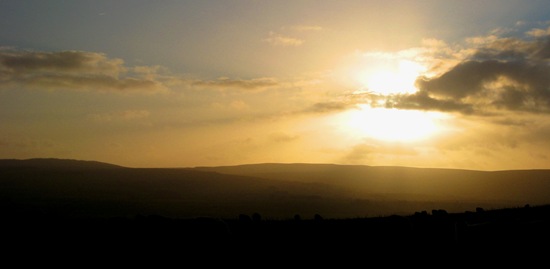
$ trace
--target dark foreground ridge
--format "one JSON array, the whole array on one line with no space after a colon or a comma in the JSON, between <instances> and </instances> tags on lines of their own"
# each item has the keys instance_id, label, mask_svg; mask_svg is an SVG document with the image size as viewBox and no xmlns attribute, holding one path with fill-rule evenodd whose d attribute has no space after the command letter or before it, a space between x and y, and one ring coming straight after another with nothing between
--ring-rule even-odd
<instances>
[{"instance_id":1,"label":"dark foreground ridge","mask_svg":"<svg viewBox=\"0 0 550 269\"><path fill-rule=\"evenodd\" d=\"M265 220L257 213L250 215L242 214L230 219L210 218L176 219L156 215L127 218L87 219L70 219L59 217L21 216L17 218L1 219L3 244L12 248L40 251L69 251L86 252L99 250L110 252L123 250L132 252L146 251L149 255L169 252L220 251L225 252L283 251L287 254L304 250L339 255L351 252L378 251L441 251L503 249L509 250L546 249L550 238L550 206L529 206L494 210L484 210L478 207L475 212L448 213L444 210L434 210L430 212L418 212L413 215L347 219L324 219L318 214L312 219L303 219L299 216L285 220Z\"/></svg>"},{"instance_id":2,"label":"dark foreground ridge","mask_svg":"<svg viewBox=\"0 0 550 269\"><path fill-rule=\"evenodd\" d=\"M427 249L440 251L497 249L522 250L534 248L541 250L548 249L550 240L550 203L540 203L548 199L548 171L532 171L512 173L482 173L450 171L467 180L466 176L486 176L485 187L517 183L507 190L506 197L515 197L517 189L526 198L530 194L536 198L533 203L496 209L479 204L470 206L473 202L444 202L390 201L387 195L380 201L345 197L351 195L346 186L365 181L379 185L362 186L366 189L380 187L380 182L390 182L384 189L390 191L393 185L400 187L427 178L439 186L460 182L458 177L452 181L445 178L449 171L421 170L396 168L373 169L366 167L291 165L296 171L285 170L278 167L252 166L256 170L222 171L208 171L193 169L146 169L128 168L102 163L67 160L35 159L31 160L0 160L0 236L8 257L10 253L57 253L70 254L117 253L122 252L155 254L176 253L210 253L215 250L224 253L267 253L291 256L305 251L325 255L390 251L419 252ZM407 214L388 214L375 217L353 217L392 205L418 208ZM469 209L460 211L438 206L458 204ZM421 199L416 196L398 196L402 199ZM288 181L300 177L302 181ZM400 181L394 181L396 172ZM341 185L331 185L333 180ZM280 180L281 172L286 180Z\"/></svg>"}]
</instances>

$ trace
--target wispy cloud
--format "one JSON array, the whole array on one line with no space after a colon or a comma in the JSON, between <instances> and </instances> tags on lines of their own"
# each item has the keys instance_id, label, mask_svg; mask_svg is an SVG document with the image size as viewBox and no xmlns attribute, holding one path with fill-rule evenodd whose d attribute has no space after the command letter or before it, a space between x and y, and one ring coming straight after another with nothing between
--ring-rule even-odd
<instances>
[{"instance_id":1,"label":"wispy cloud","mask_svg":"<svg viewBox=\"0 0 550 269\"><path fill-rule=\"evenodd\" d=\"M234 100L228 103L220 102L214 102L211 104L211 108L216 110L227 111L246 111L250 110L251 106L242 100Z\"/></svg>"},{"instance_id":2,"label":"wispy cloud","mask_svg":"<svg viewBox=\"0 0 550 269\"><path fill-rule=\"evenodd\" d=\"M291 47L296 47L301 45L305 42L304 40L280 34L274 32L270 32L268 37L262 40L274 46Z\"/></svg>"},{"instance_id":3,"label":"wispy cloud","mask_svg":"<svg viewBox=\"0 0 550 269\"><path fill-rule=\"evenodd\" d=\"M527 32L527 36L528 35L535 37L544 37L550 35L550 27L549 27L546 29L535 28Z\"/></svg>"},{"instance_id":4,"label":"wispy cloud","mask_svg":"<svg viewBox=\"0 0 550 269\"><path fill-rule=\"evenodd\" d=\"M242 79L231 79L226 77L222 77L215 80L201 80L189 81L189 85L196 87L213 88L211 89L225 90L229 89L251 91L259 91L264 90L270 87L278 86L279 82L273 78L259 78L246 80Z\"/></svg>"},{"instance_id":5,"label":"wispy cloud","mask_svg":"<svg viewBox=\"0 0 550 269\"><path fill-rule=\"evenodd\" d=\"M21 88L41 90L77 90L111 92L132 93L152 93L167 92L174 88L180 87L187 88L197 88L213 90L223 90L259 91L281 85L275 78L235 79L224 77L213 80L189 79L175 75L170 75L166 69L160 66L128 66L120 59L107 57L104 53L77 51L45 52L20 51L9 48L1 48L0 53L0 89L14 89Z\"/></svg>"},{"instance_id":6,"label":"wispy cloud","mask_svg":"<svg viewBox=\"0 0 550 269\"><path fill-rule=\"evenodd\" d=\"M157 92L166 91L167 87L160 81L151 76L146 77L141 75L137 72L130 74L132 70L124 65L124 60L110 58L101 53L77 51L43 52L8 50L0 50L0 73L1 89L25 87L26 88L57 90L55 89L130 92Z\"/></svg>"},{"instance_id":7,"label":"wispy cloud","mask_svg":"<svg viewBox=\"0 0 550 269\"><path fill-rule=\"evenodd\" d=\"M110 113L100 113L92 114L88 115L89 119L95 122L101 123L112 122L124 122L142 120L147 118L150 116L150 112L146 110L127 110L123 111Z\"/></svg>"},{"instance_id":8,"label":"wispy cloud","mask_svg":"<svg viewBox=\"0 0 550 269\"><path fill-rule=\"evenodd\" d=\"M301 32L313 31L315 32L324 30L323 29L323 27L316 25L293 25L295 26L291 26L290 29Z\"/></svg>"},{"instance_id":9,"label":"wispy cloud","mask_svg":"<svg viewBox=\"0 0 550 269\"><path fill-rule=\"evenodd\" d=\"M376 140L375 143L368 142L368 141L363 143L353 146L350 150L344 157L343 161L346 163L360 163L382 155L391 155L393 156L398 155L411 156L418 155L418 151L411 147L404 145L400 144L384 143Z\"/></svg>"},{"instance_id":10,"label":"wispy cloud","mask_svg":"<svg viewBox=\"0 0 550 269\"><path fill-rule=\"evenodd\" d=\"M301 138L300 137L299 135L294 135L282 132L277 132L269 135L269 140L273 142L280 143L286 143L295 141Z\"/></svg>"},{"instance_id":11,"label":"wispy cloud","mask_svg":"<svg viewBox=\"0 0 550 269\"><path fill-rule=\"evenodd\" d=\"M328 102L324 102L316 103L304 109L301 113L331 113L344 111L349 109L356 108L356 104L340 101L330 101Z\"/></svg>"}]
</instances>

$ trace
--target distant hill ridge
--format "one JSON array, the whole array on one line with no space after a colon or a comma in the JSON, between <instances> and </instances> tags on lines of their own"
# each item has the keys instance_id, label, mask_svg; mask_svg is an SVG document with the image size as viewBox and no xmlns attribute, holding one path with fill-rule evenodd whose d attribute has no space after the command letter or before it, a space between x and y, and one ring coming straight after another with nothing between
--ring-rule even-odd
<instances>
[{"instance_id":1,"label":"distant hill ridge","mask_svg":"<svg viewBox=\"0 0 550 269\"><path fill-rule=\"evenodd\" d=\"M220 166L173 167L159 167L153 169L187 169L203 171L212 171L229 174L261 174L298 172L302 173L349 170L376 170L380 171L399 170L426 170L444 172L455 171L459 171L479 173L534 172L550 173L550 169L529 169L499 170L491 171L451 168L429 168L398 166L379 166L359 165L337 164L313 163L253 163L247 164ZM29 159L0 159L0 167L46 167L69 168L130 168L124 166L103 162L91 160L68 159L54 158L31 158Z\"/></svg>"},{"instance_id":2,"label":"distant hill ridge","mask_svg":"<svg viewBox=\"0 0 550 269\"><path fill-rule=\"evenodd\" d=\"M286 180L296 182L326 184L347 189L350 195L354 194L360 197L370 194L406 194L440 196L440 198L452 199L495 200L515 202L524 201L532 203L550 203L550 170L543 169L487 171L441 168L420 168L396 166L341 165L333 164L299 164L265 163L230 166L208 167L196 167L195 170L215 172L225 174L248 176L276 180Z\"/></svg>"},{"instance_id":3,"label":"distant hill ridge","mask_svg":"<svg viewBox=\"0 0 550 269\"><path fill-rule=\"evenodd\" d=\"M9 167L48 168L80 169L107 169L124 168L124 167L112 164L102 162L94 161L82 160L68 159L46 158L34 158L30 159L0 159L0 167L6 168Z\"/></svg>"},{"instance_id":4,"label":"distant hill ridge","mask_svg":"<svg viewBox=\"0 0 550 269\"><path fill-rule=\"evenodd\" d=\"M123 216L141 214L158 214L175 217L204 216L217 216L230 217L242 213L260 212L264 216L278 218L290 217L297 213L309 216L319 213L327 217L345 218L369 215L410 214L421 210L445 209L451 212L461 212L479 207L496 208L550 204L550 170L477 171L473 170L322 164L286 164L278 163L212 167L178 168L130 168L101 162L60 159L39 159L17 160L0 160L0 203L0 208L7 212L47 212L51 214L87 216Z\"/></svg>"}]
</instances>

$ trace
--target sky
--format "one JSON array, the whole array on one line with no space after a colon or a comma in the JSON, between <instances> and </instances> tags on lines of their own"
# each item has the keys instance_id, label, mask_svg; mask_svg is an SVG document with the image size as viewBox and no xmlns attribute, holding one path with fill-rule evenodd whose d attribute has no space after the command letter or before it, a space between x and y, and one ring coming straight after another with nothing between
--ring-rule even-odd
<instances>
[{"instance_id":1,"label":"sky","mask_svg":"<svg viewBox=\"0 0 550 269\"><path fill-rule=\"evenodd\" d=\"M256 163L323 163L453 168L483 170L550 169L550 2L530 0L442 1L360 1L296 0L160 1L128 0L108 1L48 1L0 0L0 158L60 158L102 161L130 167L184 167L230 165Z\"/></svg>"}]
</instances>

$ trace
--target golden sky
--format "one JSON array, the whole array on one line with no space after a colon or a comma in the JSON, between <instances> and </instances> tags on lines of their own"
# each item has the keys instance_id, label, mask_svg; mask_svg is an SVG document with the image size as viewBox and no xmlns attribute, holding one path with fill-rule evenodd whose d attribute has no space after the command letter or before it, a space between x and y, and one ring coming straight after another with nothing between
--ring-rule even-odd
<instances>
[{"instance_id":1,"label":"golden sky","mask_svg":"<svg viewBox=\"0 0 550 269\"><path fill-rule=\"evenodd\" d=\"M282 1L239 0L235 1L0 1L0 158L26 158L47 157L95 160L133 167L182 167L274 162L289 163L298 162L459 168L489 170L550 168L550 5L544 1Z\"/></svg>"}]
</instances>

